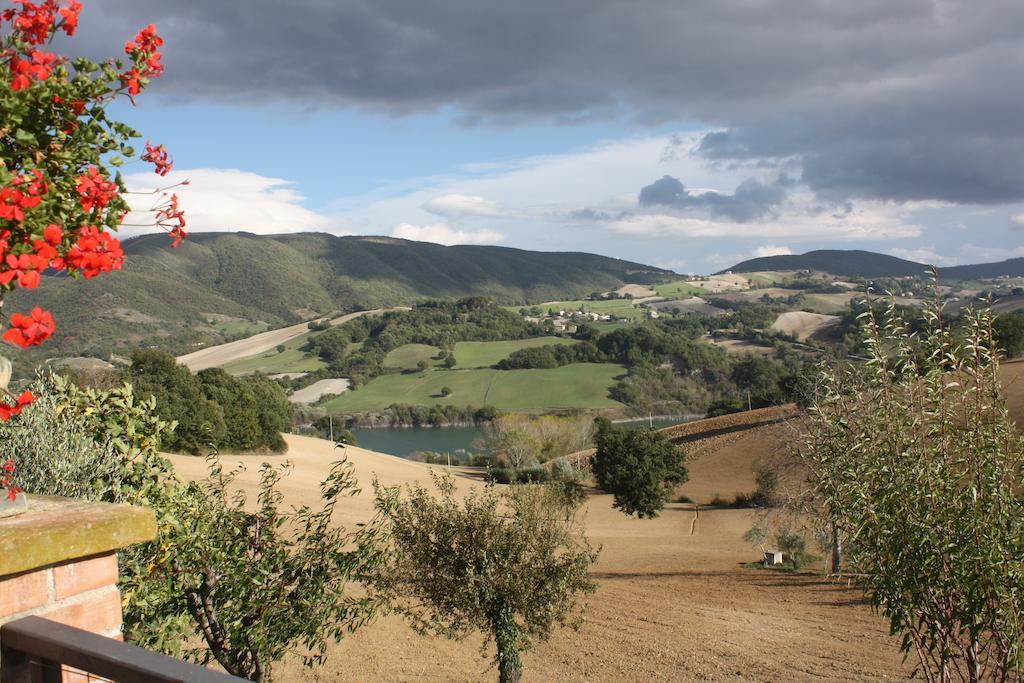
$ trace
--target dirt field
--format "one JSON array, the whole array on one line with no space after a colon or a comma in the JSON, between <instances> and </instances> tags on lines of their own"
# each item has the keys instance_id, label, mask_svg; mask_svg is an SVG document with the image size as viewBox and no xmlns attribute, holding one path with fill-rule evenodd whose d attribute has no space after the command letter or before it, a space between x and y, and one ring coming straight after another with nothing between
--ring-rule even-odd
<instances>
[{"instance_id":1,"label":"dirt field","mask_svg":"<svg viewBox=\"0 0 1024 683\"><path fill-rule=\"evenodd\" d=\"M837 316L799 311L792 311L780 314L770 329L796 335L799 341L803 341L826 328L837 323L839 319Z\"/></svg>"},{"instance_id":2,"label":"dirt field","mask_svg":"<svg viewBox=\"0 0 1024 683\"><path fill-rule=\"evenodd\" d=\"M208 368L222 366L232 361L260 354L303 334L309 331L306 322L261 333L239 340L203 349L178 357L178 362L185 365L194 372ZM361 311L345 315L331 320L331 325L338 325L363 315L379 313L379 309L372 311Z\"/></svg>"},{"instance_id":3,"label":"dirt field","mask_svg":"<svg viewBox=\"0 0 1024 683\"><path fill-rule=\"evenodd\" d=\"M647 286L635 284L627 284L614 291L621 296L631 295L635 299L657 297L657 292Z\"/></svg>"},{"instance_id":4,"label":"dirt field","mask_svg":"<svg viewBox=\"0 0 1024 683\"><path fill-rule=\"evenodd\" d=\"M339 378L327 379L320 380L308 386L296 391L289 396L289 400L294 403L314 403L322 397L331 394L337 395L343 393L349 389L350 383L349 379Z\"/></svg>"},{"instance_id":5,"label":"dirt field","mask_svg":"<svg viewBox=\"0 0 1024 683\"><path fill-rule=\"evenodd\" d=\"M746 510L695 510L693 504L673 504L656 520L631 519L612 508L610 495L592 495L585 508L589 539L603 549L593 573L599 584L582 630L558 632L549 643L524 656L524 679L536 681L857 681L905 678L909 674L882 619L872 614L856 592L816 577L801 577L741 569L740 564L757 558L757 552L741 539L752 519ZM389 616L331 647L325 665L310 672L289 661L279 666L276 678L282 681L472 681L497 679L488 658L481 657L479 637L457 642L415 635L401 620ZM787 422L714 437L704 444L691 444L690 481L679 491L702 503L717 493L728 496L754 487L749 467L752 459L781 449ZM260 462L292 460L296 468L282 486L287 503L313 503L318 481L339 453L326 441L288 435L288 456L225 456L225 462L245 461L249 469L240 482L247 490L255 486ZM349 524L366 519L373 509L368 487L374 473L386 484L428 479L430 466L350 447L346 451L366 492L343 507L338 520ZM202 475L206 464L200 459L172 455L179 472L188 478ZM460 490L480 484L464 472L457 478Z\"/></svg>"}]
</instances>

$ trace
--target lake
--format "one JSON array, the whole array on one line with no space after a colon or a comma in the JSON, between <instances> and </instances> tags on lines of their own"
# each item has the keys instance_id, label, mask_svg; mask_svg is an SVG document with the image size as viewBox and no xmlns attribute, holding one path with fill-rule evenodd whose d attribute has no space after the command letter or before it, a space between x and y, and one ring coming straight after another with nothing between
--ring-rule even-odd
<instances>
[{"instance_id":1,"label":"lake","mask_svg":"<svg viewBox=\"0 0 1024 683\"><path fill-rule=\"evenodd\" d=\"M402 457L407 457L417 452L430 451L441 453L475 452L472 443L483 436L483 429L479 427L398 428L352 429L360 447ZM658 428L670 426L689 420L688 419L653 419L653 427ZM617 424L620 426L648 426L649 420L640 420Z\"/></svg>"}]
</instances>

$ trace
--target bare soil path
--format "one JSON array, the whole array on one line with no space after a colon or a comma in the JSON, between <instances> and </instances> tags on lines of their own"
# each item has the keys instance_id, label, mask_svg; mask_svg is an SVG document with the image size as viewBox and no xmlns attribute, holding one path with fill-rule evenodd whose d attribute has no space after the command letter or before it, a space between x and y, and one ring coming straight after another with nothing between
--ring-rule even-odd
<instances>
[{"instance_id":1,"label":"bare soil path","mask_svg":"<svg viewBox=\"0 0 1024 683\"><path fill-rule=\"evenodd\" d=\"M308 323L298 324L261 333L239 340L206 348L178 357L177 361L195 372L208 368L221 366L235 360L261 354L309 331ZM347 314L333 319L329 323L335 326L364 315L381 313L385 308Z\"/></svg>"}]
</instances>

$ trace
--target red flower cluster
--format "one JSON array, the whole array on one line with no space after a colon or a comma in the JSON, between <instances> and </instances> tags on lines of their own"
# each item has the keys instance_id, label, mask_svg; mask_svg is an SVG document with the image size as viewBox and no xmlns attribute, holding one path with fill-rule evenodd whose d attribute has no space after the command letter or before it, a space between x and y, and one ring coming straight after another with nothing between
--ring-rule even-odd
<instances>
[{"instance_id":1,"label":"red flower cluster","mask_svg":"<svg viewBox=\"0 0 1024 683\"><path fill-rule=\"evenodd\" d=\"M57 0L46 0L39 4L26 0L13 0L13 4L20 5L22 9L7 9L0 16L3 20L12 22L14 28L23 40L33 45L38 45L47 41L55 26L55 19L59 14L60 22L56 26L64 30L67 35L73 35L78 26L78 15L82 7L81 3L76 0L71 0L66 7L62 8Z\"/></svg>"},{"instance_id":2,"label":"red flower cluster","mask_svg":"<svg viewBox=\"0 0 1024 683\"><path fill-rule=\"evenodd\" d=\"M118 193L117 185L112 181L103 178L96 167L91 166L85 175L79 177L77 187L80 198L82 209L88 213L96 209L103 209Z\"/></svg>"},{"instance_id":3,"label":"red flower cluster","mask_svg":"<svg viewBox=\"0 0 1024 683\"><path fill-rule=\"evenodd\" d=\"M158 208L156 216L158 225L168 230L169 235L173 238L172 248L177 247L182 240L186 238L188 234L184 229L186 222L184 212L178 205L178 198L176 194L172 194L170 198L166 204Z\"/></svg>"},{"instance_id":4,"label":"red flower cluster","mask_svg":"<svg viewBox=\"0 0 1024 683\"><path fill-rule=\"evenodd\" d=\"M17 177L12 181L10 186L0 189L0 219L10 220L19 223L24 220L24 210L37 206L48 190L48 185L42 178L42 171L36 170L29 174Z\"/></svg>"},{"instance_id":5,"label":"red flower cluster","mask_svg":"<svg viewBox=\"0 0 1024 683\"><path fill-rule=\"evenodd\" d=\"M146 79L159 77L165 68L160 62L162 55L157 49L163 44L163 40L156 32L155 25L151 24L137 33L134 41L128 41L125 45L124 51L133 59L135 66L129 71L120 75L123 86L127 87L129 96L137 95L142 89L141 79Z\"/></svg>"},{"instance_id":6,"label":"red flower cluster","mask_svg":"<svg viewBox=\"0 0 1024 683\"><path fill-rule=\"evenodd\" d=\"M17 313L11 315L10 320L11 327L4 333L2 339L22 348L27 348L31 346L37 346L54 332L54 322L51 314L36 306L28 316Z\"/></svg>"},{"instance_id":7,"label":"red flower cluster","mask_svg":"<svg viewBox=\"0 0 1024 683\"><path fill-rule=\"evenodd\" d=\"M0 420L7 421L12 417L21 413L32 404L36 397L31 391L23 391L20 395L15 398L13 406L5 402L0 402ZM11 486L4 486L8 488Z\"/></svg>"},{"instance_id":8,"label":"red flower cluster","mask_svg":"<svg viewBox=\"0 0 1024 683\"><path fill-rule=\"evenodd\" d=\"M161 176L166 176L173 166L173 160L171 160L167 151L163 144L154 146L147 140L146 147L146 152L141 157L142 161L153 163L155 167L155 173Z\"/></svg>"},{"instance_id":9,"label":"red flower cluster","mask_svg":"<svg viewBox=\"0 0 1024 683\"><path fill-rule=\"evenodd\" d=\"M12 459L7 459L0 464L0 488L7 489L7 499L14 500L19 492L23 490L14 483L14 475L15 465ZM8 407L0 403L0 420L7 420L11 415L16 413L4 414L3 410Z\"/></svg>"},{"instance_id":10,"label":"red flower cluster","mask_svg":"<svg viewBox=\"0 0 1024 683\"><path fill-rule=\"evenodd\" d=\"M11 76L10 88L13 92L29 87L33 79L37 81L44 81L51 75L53 66L57 59L55 54L47 53L34 49L29 55L28 60L13 55L10 62Z\"/></svg>"},{"instance_id":11,"label":"red flower cluster","mask_svg":"<svg viewBox=\"0 0 1024 683\"><path fill-rule=\"evenodd\" d=\"M100 230L94 224L79 229L79 237L76 243L68 252L66 260L68 270L79 270L85 278L90 278L102 273L120 269L123 263L124 255L119 241L112 237L110 233Z\"/></svg>"}]
</instances>

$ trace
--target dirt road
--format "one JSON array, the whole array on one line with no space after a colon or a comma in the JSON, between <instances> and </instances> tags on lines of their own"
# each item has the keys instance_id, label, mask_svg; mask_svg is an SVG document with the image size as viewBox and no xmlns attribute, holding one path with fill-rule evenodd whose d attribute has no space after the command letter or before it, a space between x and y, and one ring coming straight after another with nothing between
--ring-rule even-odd
<instances>
[{"instance_id":1,"label":"dirt road","mask_svg":"<svg viewBox=\"0 0 1024 683\"><path fill-rule=\"evenodd\" d=\"M239 340L203 349L178 357L177 361L195 372L203 369L222 366L232 361L260 354L303 334L308 333L308 322L261 333ZM335 318L330 321L331 325L338 325L361 316L395 309L377 309L368 311L360 311Z\"/></svg>"}]
</instances>

